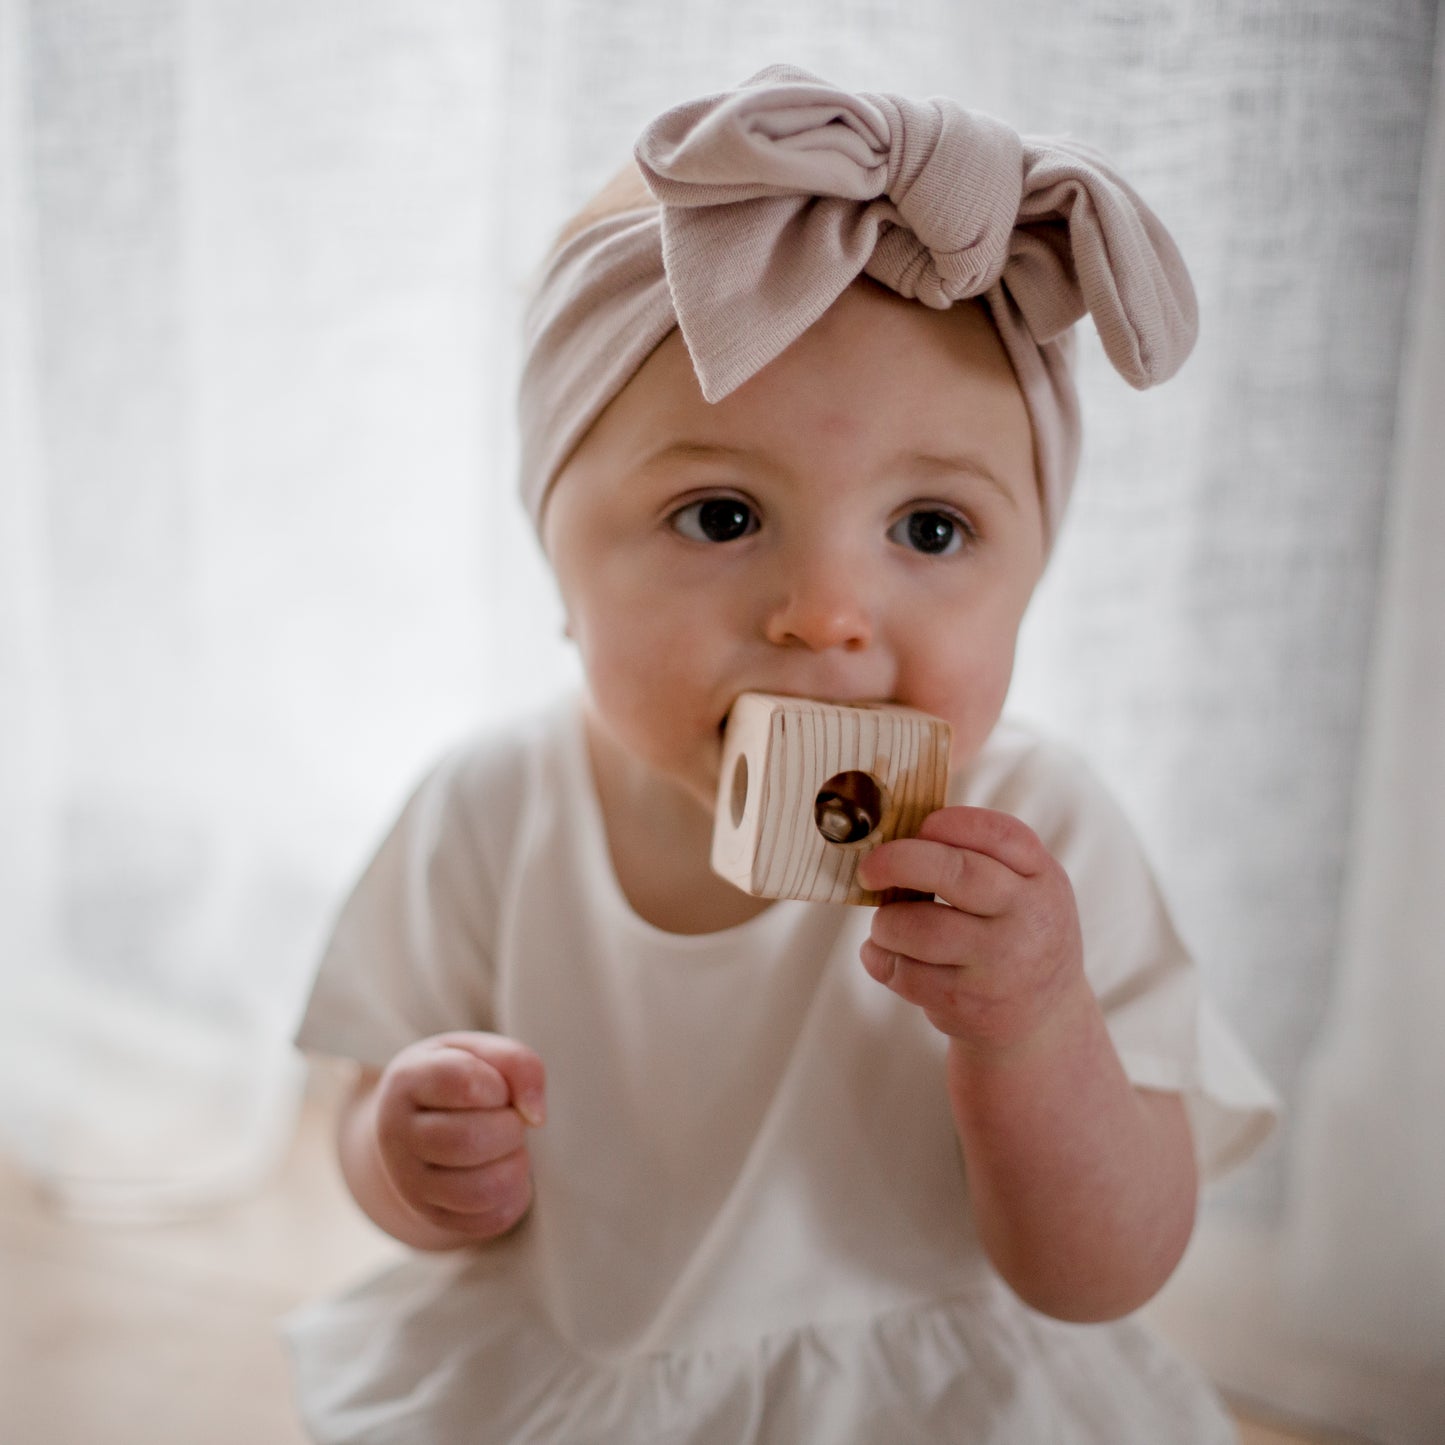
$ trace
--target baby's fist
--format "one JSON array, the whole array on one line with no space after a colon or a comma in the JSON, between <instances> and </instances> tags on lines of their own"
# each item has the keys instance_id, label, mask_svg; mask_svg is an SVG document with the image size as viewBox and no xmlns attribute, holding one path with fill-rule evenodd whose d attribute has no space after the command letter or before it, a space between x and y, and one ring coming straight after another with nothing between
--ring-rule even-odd
<instances>
[{"instance_id":1,"label":"baby's fist","mask_svg":"<svg viewBox=\"0 0 1445 1445\"><path fill-rule=\"evenodd\" d=\"M541 1058L520 1043L493 1033L457 1032L426 1038L400 1051L385 1069L377 1086L375 1121L377 1143L383 1166L399 1196L412 1210L437 1226L481 1241L500 1235L517 1223L530 1205L532 1192L525 1129L544 1122L545 1082Z\"/></svg>"}]
</instances>

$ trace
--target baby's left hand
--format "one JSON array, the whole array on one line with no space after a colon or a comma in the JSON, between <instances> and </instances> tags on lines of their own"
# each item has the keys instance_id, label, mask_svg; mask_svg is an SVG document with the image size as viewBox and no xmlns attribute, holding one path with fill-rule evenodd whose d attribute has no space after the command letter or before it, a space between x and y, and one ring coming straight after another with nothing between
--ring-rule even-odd
<instances>
[{"instance_id":1,"label":"baby's left hand","mask_svg":"<svg viewBox=\"0 0 1445 1445\"><path fill-rule=\"evenodd\" d=\"M871 976L920 1008L940 1031L986 1052L1002 1052L1036 1037L1067 999L1085 987L1077 906L1067 874L1029 827L1012 816L993 810L957 806L937 810L925 821L917 837L881 843L859 865L858 880L870 889L904 888L937 895L940 902L896 902L878 908L860 958Z\"/></svg>"}]
</instances>

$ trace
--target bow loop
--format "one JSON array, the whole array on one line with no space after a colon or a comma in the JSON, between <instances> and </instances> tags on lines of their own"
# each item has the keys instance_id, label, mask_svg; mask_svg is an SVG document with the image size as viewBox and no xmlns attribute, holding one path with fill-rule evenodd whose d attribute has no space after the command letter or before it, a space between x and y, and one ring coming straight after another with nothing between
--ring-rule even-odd
<instances>
[{"instance_id":1,"label":"bow loop","mask_svg":"<svg viewBox=\"0 0 1445 1445\"><path fill-rule=\"evenodd\" d=\"M652 192L664 207L706 207L774 195L829 195L863 202L882 194L887 186L890 150L888 118L869 97L840 91L797 68L773 65L737 89L679 105L653 121L638 140L634 154Z\"/></svg>"},{"instance_id":2,"label":"bow loop","mask_svg":"<svg viewBox=\"0 0 1445 1445\"><path fill-rule=\"evenodd\" d=\"M1049 342L1090 312L1111 365L1133 386L1142 389L1171 378L1188 357L1197 334L1197 303L1188 271L1174 241L1156 215L1106 161L1089 147L1068 140L1025 141L1025 181L1010 262L1003 277L1037 342Z\"/></svg>"}]
</instances>

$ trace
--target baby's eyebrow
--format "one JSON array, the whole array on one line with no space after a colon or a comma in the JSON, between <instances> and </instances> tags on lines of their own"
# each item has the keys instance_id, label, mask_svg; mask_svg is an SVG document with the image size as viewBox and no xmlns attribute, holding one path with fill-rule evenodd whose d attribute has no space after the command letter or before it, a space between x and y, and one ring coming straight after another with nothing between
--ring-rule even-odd
<instances>
[{"instance_id":1,"label":"baby's eyebrow","mask_svg":"<svg viewBox=\"0 0 1445 1445\"><path fill-rule=\"evenodd\" d=\"M1019 501L1013 490L992 470L975 456L965 453L904 452L895 457L889 468L917 475L925 473L967 476L982 481L1016 509ZM700 441L676 440L646 454L635 463L635 470L682 462L770 464L766 454L750 448Z\"/></svg>"},{"instance_id":2,"label":"baby's eyebrow","mask_svg":"<svg viewBox=\"0 0 1445 1445\"><path fill-rule=\"evenodd\" d=\"M967 454L906 453L897 459L902 465L922 471L969 476L981 481L995 490L1012 506L1018 507L1018 499L1013 489L977 457Z\"/></svg>"},{"instance_id":3,"label":"baby's eyebrow","mask_svg":"<svg viewBox=\"0 0 1445 1445\"><path fill-rule=\"evenodd\" d=\"M673 463L687 461L716 461L737 462L757 459L758 454L750 449L711 443L680 440L668 444L643 456L635 465L639 469L655 466L661 463Z\"/></svg>"}]
</instances>

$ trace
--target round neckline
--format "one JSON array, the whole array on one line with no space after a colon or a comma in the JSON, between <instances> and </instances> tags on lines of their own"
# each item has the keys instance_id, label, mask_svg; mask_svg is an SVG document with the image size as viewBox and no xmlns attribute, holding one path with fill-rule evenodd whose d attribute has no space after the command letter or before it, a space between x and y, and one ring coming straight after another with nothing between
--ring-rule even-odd
<instances>
[{"instance_id":1,"label":"round neckline","mask_svg":"<svg viewBox=\"0 0 1445 1445\"><path fill-rule=\"evenodd\" d=\"M599 861L591 871L605 895L602 901L609 911L639 935L672 948L703 952L764 937L783 930L807 904L799 900L775 899L753 917L722 929L698 933L680 933L661 928L638 913L628 898L617 875L587 743L583 701L579 693L571 699L564 751L568 785L574 787L579 801L578 815L585 835L578 841L585 854Z\"/></svg>"}]
</instances>

